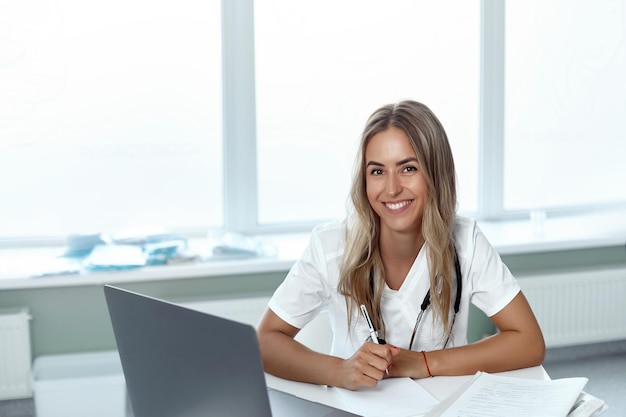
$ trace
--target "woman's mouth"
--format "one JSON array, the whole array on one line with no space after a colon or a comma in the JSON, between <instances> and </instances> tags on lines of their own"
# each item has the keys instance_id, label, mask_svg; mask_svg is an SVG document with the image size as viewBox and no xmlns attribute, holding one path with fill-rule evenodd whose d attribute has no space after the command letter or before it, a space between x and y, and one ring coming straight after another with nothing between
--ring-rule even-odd
<instances>
[{"instance_id":1,"label":"woman's mouth","mask_svg":"<svg viewBox=\"0 0 626 417\"><path fill-rule=\"evenodd\" d=\"M404 200L404 201L389 203L391 202L384 203L385 206L391 210L398 210L408 205L413 201L411 200Z\"/></svg>"}]
</instances>

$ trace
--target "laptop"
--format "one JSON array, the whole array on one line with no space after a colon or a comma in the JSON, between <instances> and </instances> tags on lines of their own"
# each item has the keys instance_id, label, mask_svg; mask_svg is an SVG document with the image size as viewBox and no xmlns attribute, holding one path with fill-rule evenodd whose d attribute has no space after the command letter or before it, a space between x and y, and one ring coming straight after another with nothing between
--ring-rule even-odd
<instances>
[{"instance_id":1,"label":"laptop","mask_svg":"<svg viewBox=\"0 0 626 417\"><path fill-rule=\"evenodd\" d=\"M104 291L134 417L206 417L211 416L254 417L328 417L357 416L351 413L307 400L267 387L255 330L253 326L215 316L151 297L105 284Z\"/></svg>"}]
</instances>

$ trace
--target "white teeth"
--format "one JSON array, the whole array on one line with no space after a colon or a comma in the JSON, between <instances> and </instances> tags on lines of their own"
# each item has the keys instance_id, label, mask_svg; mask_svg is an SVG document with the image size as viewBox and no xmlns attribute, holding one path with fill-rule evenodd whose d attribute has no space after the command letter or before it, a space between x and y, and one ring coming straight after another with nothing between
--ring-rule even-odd
<instances>
[{"instance_id":1,"label":"white teeth","mask_svg":"<svg viewBox=\"0 0 626 417\"><path fill-rule=\"evenodd\" d=\"M401 208L409 204L409 201L401 201L403 202L395 203L386 203L386 206L393 210L396 210Z\"/></svg>"}]
</instances>

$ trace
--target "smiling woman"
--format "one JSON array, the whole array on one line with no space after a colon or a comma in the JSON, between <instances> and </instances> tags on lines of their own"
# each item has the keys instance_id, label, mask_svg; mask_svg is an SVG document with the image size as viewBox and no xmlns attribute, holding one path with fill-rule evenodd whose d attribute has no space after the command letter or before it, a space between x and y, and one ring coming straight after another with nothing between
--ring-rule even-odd
<instances>
[{"instance_id":1,"label":"smiling woman","mask_svg":"<svg viewBox=\"0 0 626 417\"><path fill-rule=\"evenodd\" d=\"M373 269L381 271L386 285L393 290L399 289L425 243L429 244L428 261L432 272L429 279L430 287L440 288L440 296L433 296L433 307L437 314L448 310L452 284L451 265L455 252L451 239L456 207L456 180L454 162L446 132L439 120L427 106L413 101L404 101L382 107L370 116L361 139L352 189L352 202L356 210L355 222L348 235L348 254L341 286L344 295L356 294L356 302L366 304L375 314L375 323L383 328L383 321L379 322L380 310L380 296L374 281L371 293L363 292L364 272L371 276ZM369 246L381 256L372 256L367 263L371 269L368 273L363 266L357 266ZM442 323L448 328L448 315L441 314ZM389 202L396 207L405 204L404 209L388 207ZM370 231L363 234L360 229Z\"/></svg>"},{"instance_id":2,"label":"smiling woman","mask_svg":"<svg viewBox=\"0 0 626 417\"><path fill-rule=\"evenodd\" d=\"M345 221L319 225L312 233L309 245L274 294L258 327L258 335L266 371L284 378L351 389L375 386L381 378L472 374L479 370L495 372L537 365L543 360L545 346L540 328L517 282L474 221L456 215L456 197L454 161L444 128L431 110L419 102L405 100L379 108L369 117L362 134L352 182L352 212ZM330 354L313 352L294 339L300 330L327 308L332 321L333 341ZM500 332L492 337L469 345L467 337L470 301L488 316ZM364 310L365 320L359 316L359 309Z\"/></svg>"}]
</instances>

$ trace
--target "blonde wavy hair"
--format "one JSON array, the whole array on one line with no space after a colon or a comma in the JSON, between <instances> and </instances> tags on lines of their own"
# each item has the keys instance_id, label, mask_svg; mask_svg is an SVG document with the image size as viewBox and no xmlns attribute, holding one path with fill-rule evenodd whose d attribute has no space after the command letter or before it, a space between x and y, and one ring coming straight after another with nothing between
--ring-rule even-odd
<instances>
[{"instance_id":1,"label":"blonde wavy hair","mask_svg":"<svg viewBox=\"0 0 626 417\"><path fill-rule=\"evenodd\" d=\"M348 322L352 323L354 307L364 303L370 313L374 326L384 334L385 327L381 312L381 299L385 280L379 246L380 219L370 205L366 193L365 168L365 152L371 137L393 126L404 131L410 140L427 184L428 195L422 221L423 237L426 243L431 293L431 304L434 314L434 320L440 320L447 334L452 328L449 315L454 276L454 261L455 251L452 238L456 209L456 177L453 157L446 133L440 121L428 107L416 101L406 100L380 107L369 117L362 134L355 164L351 189L351 202L353 207L346 233L346 247L340 273L338 289L345 296L348 309Z\"/></svg>"}]
</instances>

